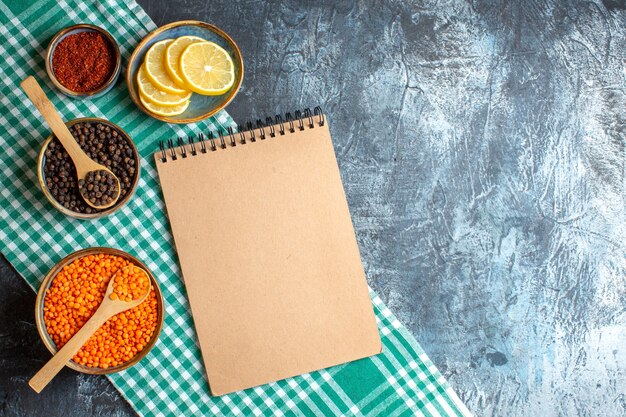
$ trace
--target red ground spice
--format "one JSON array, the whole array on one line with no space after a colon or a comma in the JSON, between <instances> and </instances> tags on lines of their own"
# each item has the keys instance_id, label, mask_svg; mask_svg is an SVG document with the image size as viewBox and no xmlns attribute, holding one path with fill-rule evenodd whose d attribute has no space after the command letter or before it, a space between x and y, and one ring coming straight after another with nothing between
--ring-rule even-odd
<instances>
[{"instance_id":1,"label":"red ground spice","mask_svg":"<svg viewBox=\"0 0 626 417\"><path fill-rule=\"evenodd\" d=\"M81 32L64 37L54 50L52 61L53 72L58 81L67 89L77 92L90 92L96 90L108 81L111 76L116 64L114 51L112 46L105 36L97 32Z\"/></svg>"}]
</instances>

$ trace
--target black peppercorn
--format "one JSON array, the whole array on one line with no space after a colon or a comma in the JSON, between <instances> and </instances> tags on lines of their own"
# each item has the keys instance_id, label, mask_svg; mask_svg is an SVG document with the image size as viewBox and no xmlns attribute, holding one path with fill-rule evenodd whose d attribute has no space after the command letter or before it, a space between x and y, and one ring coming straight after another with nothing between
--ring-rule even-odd
<instances>
[{"instance_id":1,"label":"black peppercorn","mask_svg":"<svg viewBox=\"0 0 626 417\"><path fill-rule=\"evenodd\" d=\"M109 168L120 180L120 195L119 200L121 200L129 193L137 171L136 161L132 146L123 135L114 128L97 123L82 122L68 128L81 147L91 159ZM95 213L103 210L95 209L85 203L80 193L75 168L68 154L55 136L46 148L43 168L45 184L55 200L65 207L75 212L82 213ZM106 198L109 192L115 191L117 195L116 183L113 178L110 184L107 180L98 183L106 186L106 191L100 190L100 199ZM131 160L127 163L114 154L119 150L122 154L130 156ZM100 182L104 175L100 174ZM88 192L94 192L92 183L92 189Z\"/></svg>"}]
</instances>

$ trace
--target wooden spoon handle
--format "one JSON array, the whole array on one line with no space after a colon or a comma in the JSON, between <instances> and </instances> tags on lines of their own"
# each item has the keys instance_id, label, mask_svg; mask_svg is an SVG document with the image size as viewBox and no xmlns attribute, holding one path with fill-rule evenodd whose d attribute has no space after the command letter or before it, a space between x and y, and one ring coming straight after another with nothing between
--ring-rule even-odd
<instances>
[{"instance_id":1,"label":"wooden spoon handle","mask_svg":"<svg viewBox=\"0 0 626 417\"><path fill-rule=\"evenodd\" d=\"M22 88L46 121L55 135L61 142L63 146L73 160L75 164L87 157L82 150L66 126L61 117L52 104L33 76L29 76L20 83Z\"/></svg>"},{"instance_id":2,"label":"wooden spoon handle","mask_svg":"<svg viewBox=\"0 0 626 417\"><path fill-rule=\"evenodd\" d=\"M100 326L106 322L110 315L107 311L97 310L94 314L81 328L31 379L30 378L29 384L32 389L39 394L45 387L58 373L80 349Z\"/></svg>"}]
</instances>

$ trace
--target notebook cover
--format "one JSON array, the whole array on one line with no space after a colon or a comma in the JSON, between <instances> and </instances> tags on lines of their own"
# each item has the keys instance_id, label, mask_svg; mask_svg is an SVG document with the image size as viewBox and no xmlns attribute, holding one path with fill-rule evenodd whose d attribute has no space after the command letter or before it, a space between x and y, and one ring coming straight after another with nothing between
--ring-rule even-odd
<instances>
[{"instance_id":1,"label":"notebook cover","mask_svg":"<svg viewBox=\"0 0 626 417\"><path fill-rule=\"evenodd\" d=\"M162 162L160 153L154 155L212 395L220 395L381 353L382 349L358 248L327 124L280 135L263 140L249 141L221 149L182 158Z\"/></svg>"}]
</instances>

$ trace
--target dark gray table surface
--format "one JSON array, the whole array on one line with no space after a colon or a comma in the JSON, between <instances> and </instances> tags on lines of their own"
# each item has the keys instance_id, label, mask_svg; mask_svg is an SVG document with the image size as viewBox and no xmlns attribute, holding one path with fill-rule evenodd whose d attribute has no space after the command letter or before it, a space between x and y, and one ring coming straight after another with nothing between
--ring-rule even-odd
<instances>
[{"instance_id":1,"label":"dark gray table surface","mask_svg":"<svg viewBox=\"0 0 626 417\"><path fill-rule=\"evenodd\" d=\"M223 27L241 46L247 71L242 89L227 111L239 121L320 104L328 114L334 143L369 282L415 336L473 413L486 416L620 416L626 415L625 165L624 78L626 13L623 0L518 2L436 1L278 1L264 2L141 0L148 14L159 24L182 19L201 19ZM67 370L39 397L30 391L25 382L49 356L37 336L32 312L35 295L2 258L0 274L0 416L126 416L134 413L104 377L85 376Z\"/></svg>"}]
</instances>

